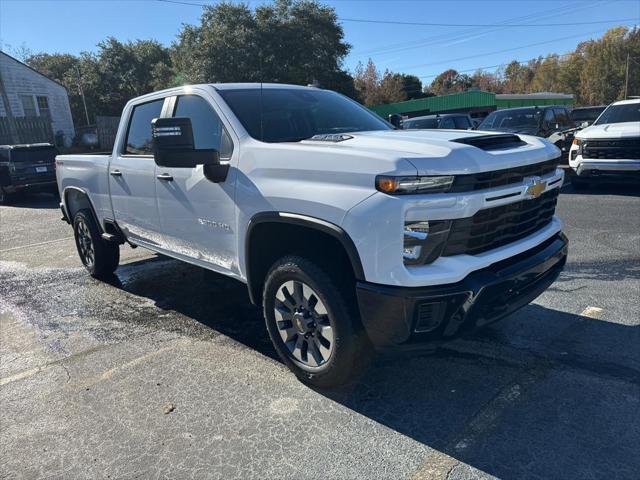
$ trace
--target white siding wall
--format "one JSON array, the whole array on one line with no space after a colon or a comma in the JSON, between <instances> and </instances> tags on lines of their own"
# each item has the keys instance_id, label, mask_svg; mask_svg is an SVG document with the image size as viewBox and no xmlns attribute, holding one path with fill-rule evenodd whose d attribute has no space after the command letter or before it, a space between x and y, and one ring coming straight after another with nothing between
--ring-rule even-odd
<instances>
[{"instance_id":1,"label":"white siding wall","mask_svg":"<svg viewBox=\"0 0 640 480\"><path fill-rule=\"evenodd\" d=\"M65 135L65 142L69 144L74 135L74 127L67 93L64 87L40 74L14 59L0 52L0 72L11 107L13 115L17 117L24 116L20 95L47 96L52 122L52 127L54 134L61 130ZM0 116L6 116L4 109L3 102L0 101Z\"/></svg>"}]
</instances>

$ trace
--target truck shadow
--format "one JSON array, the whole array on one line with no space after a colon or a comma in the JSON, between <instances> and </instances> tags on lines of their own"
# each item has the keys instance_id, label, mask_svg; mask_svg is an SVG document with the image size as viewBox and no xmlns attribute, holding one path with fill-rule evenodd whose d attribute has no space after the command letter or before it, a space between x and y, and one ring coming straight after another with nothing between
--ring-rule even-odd
<instances>
[{"instance_id":1,"label":"truck shadow","mask_svg":"<svg viewBox=\"0 0 640 480\"><path fill-rule=\"evenodd\" d=\"M504 320L470 336L445 344L432 354L395 355L377 359L353 384L334 390L315 390L320 394L433 450L432 461L441 462L443 453L482 472L502 478L634 478L640 469L637 447L640 441L640 327L583 317L533 304ZM112 284L130 293L152 299L159 308L178 312L271 358L277 358L269 340L259 309L250 305L245 286L233 280L174 260L159 257L122 266Z\"/></svg>"},{"instance_id":2,"label":"truck shadow","mask_svg":"<svg viewBox=\"0 0 640 480\"><path fill-rule=\"evenodd\" d=\"M47 193L38 193L20 192L9 197L5 205L9 207L36 209L58 209L59 207L60 200L57 194Z\"/></svg>"},{"instance_id":3,"label":"truck shadow","mask_svg":"<svg viewBox=\"0 0 640 480\"><path fill-rule=\"evenodd\" d=\"M605 195L628 196L640 196L640 182L634 183L619 183L599 180L582 189L576 189L568 178L561 190L561 194L576 195Z\"/></svg>"}]
</instances>

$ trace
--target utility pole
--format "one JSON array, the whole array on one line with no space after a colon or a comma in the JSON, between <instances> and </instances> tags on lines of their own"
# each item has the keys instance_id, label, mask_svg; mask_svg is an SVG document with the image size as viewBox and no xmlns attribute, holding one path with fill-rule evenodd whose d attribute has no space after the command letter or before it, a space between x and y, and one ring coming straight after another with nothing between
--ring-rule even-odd
<instances>
[{"instance_id":1,"label":"utility pole","mask_svg":"<svg viewBox=\"0 0 640 480\"><path fill-rule=\"evenodd\" d=\"M624 99L626 100L628 96L628 86L629 68L630 54L628 51L627 55L626 64L625 84L625 94Z\"/></svg>"},{"instance_id":2,"label":"utility pole","mask_svg":"<svg viewBox=\"0 0 640 480\"><path fill-rule=\"evenodd\" d=\"M90 123L86 101L84 93L82 86L80 71L78 65L76 65L77 81L78 86L79 90L83 103L86 119L86 125L88 126Z\"/></svg>"}]
</instances>

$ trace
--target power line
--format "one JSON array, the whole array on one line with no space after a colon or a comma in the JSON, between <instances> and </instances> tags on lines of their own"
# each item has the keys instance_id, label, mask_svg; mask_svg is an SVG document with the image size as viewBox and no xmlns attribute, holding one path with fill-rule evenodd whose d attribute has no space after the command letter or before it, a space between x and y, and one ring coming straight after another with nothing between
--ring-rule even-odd
<instances>
[{"instance_id":1,"label":"power line","mask_svg":"<svg viewBox=\"0 0 640 480\"><path fill-rule=\"evenodd\" d=\"M420 48L427 46L441 44L449 40L461 42L498 31L502 28L498 27L494 29L487 30L476 28L460 30L416 40L394 44L386 45L385 47L355 52L350 55L371 55L378 56ZM544 10L523 16L509 18L500 22L503 24L527 20L553 17L559 14L563 14L569 11L573 12L588 8L594 7L586 3L578 4L570 4L550 9ZM600 1L597 5L603 5L614 0ZM460 39L464 34L467 38Z\"/></svg>"},{"instance_id":2,"label":"power line","mask_svg":"<svg viewBox=\"0 0 640 480\"><path fill-rule=\"evenodd\" d=\"M511 60L511 61L493 65L460 70L455 70L459 73L463 73L481 71L494 68L499 68L511 63L524 64L528 63L532 61L538 60L540 58L539 56L528 59L519 61L515 60ZM555 54L559 60L560 59L571 55L576 52L571 51L563 54ZM421 79L434 78L441 74L433 74L431 75L417 76Z\"/></svg>"},{"instance_id":3,"label":"power line","mask_svg":"<svg viewBox=\"0 0 640 480\"><path fill-rule=\"evenodd\" d=\"M364 23L401 25L410 26L452 27L503 27L507 28L530 27L550 27L563 26L586 25L623 22L636 21L638 18L614 19L598 21L584 22L558 23L538 23L516 24L468 24L446 23L413 22L399 21L363 19L347 18L339 18L340 21Z\"/></svg>"},{"instance_id":4,"label":"power line","mask_svg":"<svg viewBox=\"0 0 640 480\"><path fill-rule=\"evenodd\" d=\"M452 27L506 27L510 28L523 27L545 27L564 26L585 25L624 22L637 20L636 18L616 19L586 22L554 23L503 24L498 23L490 24L439 23L380 20L351 18L337 17L341 21L366 23L385 24L410 25L419 26ZM159 2L204 7L214 5L209 3L198 3L179 0L155 0Z\"/></svg>"},{"instance_id":5,"label":"power line","mask_svg":"<svg viewBox=\"0 0 640 480\"><path fill-rule=\"evenodd\" d=\"M538 42L521 46L489 52L478 53L473 55L451 59L443 61L426 63L396 68L401 71L404 70L448 63L462 60L466 60L482 56L487 56L519 50L525 48L547 44L563 40L606 32L602 30L598 31L594 31L568 36L553 39L542 42Z\"/></svg>"}]
</instances>

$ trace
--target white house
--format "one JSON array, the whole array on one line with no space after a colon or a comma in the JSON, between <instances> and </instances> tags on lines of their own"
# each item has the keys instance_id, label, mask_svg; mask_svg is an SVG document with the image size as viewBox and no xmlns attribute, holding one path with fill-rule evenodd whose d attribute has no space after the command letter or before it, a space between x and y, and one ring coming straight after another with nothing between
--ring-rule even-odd
<instances>
[{"instance_id":1,"label":"white house","mask_svg":"<svg viewBox=\"0 0 640 480\"><path fill-rule=\"evenodd\" d=\"M0 51L0 131L5 143L31 143L37 141L48 141L53 142L55 137L64 138L64 143L69 145L74 135L74 128L67 91L64 86L44 75L5 53ZM47 134L43 135L42 125L51 127L46 128ZM6 138L12 138L12 142L7 142ZM10 106L10 116L8 111L7 102ZM50 138L33 138L45 136ZM16 129L18 136L16 141Z\"/></svg>"}]
</instances>

